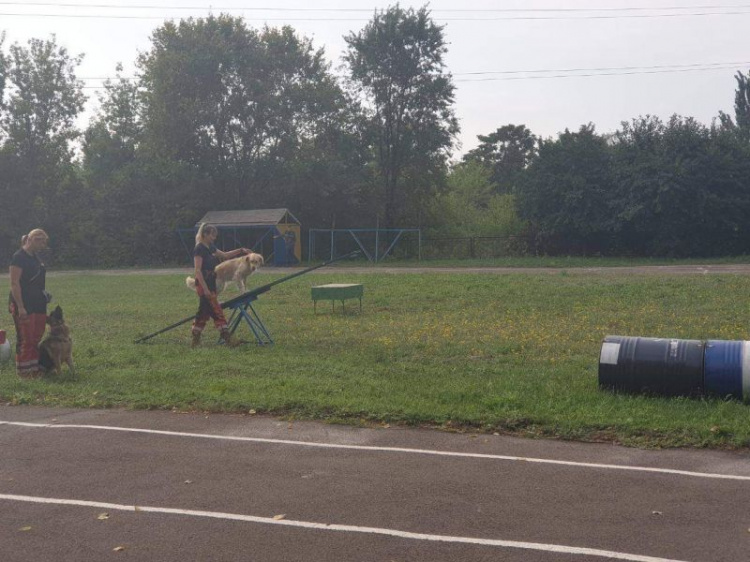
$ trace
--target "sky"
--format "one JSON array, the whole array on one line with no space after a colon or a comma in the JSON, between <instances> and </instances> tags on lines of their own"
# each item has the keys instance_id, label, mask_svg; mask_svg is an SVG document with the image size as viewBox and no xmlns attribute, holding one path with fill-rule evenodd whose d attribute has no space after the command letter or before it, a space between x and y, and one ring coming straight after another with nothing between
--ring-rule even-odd
<instances>
[{"instance_id":1,"label":"sky","mask_svg":"<svg viewBox=\"0 0 750 562\"><path fill-rule=\"evenodd\" d=\"M601 134L616 131L622 122L649 114L665 119L674 114L690 116L709 126L720 110L733 115L735 73L750 71L750 52L746 35L750 22L750 1L668 0L563 0L554 2L546 0L433 0L428 6L434 21L443 27L447 45L446 70L452 74L456 88L454 109L462 128L453 155L457 157L478 145L477 135L486 135L507 124L525 125L537 136L554 137L566 129L574 130L591 122ZM135 76L137 53L149 50L151 32L166 20L225 13L244 17L251 27L290 25L313 42L314 48L323 48L334 69L339 68L346 46L344 36L362 29L374 13L396 3L376 0L321 0L316 3L294 0L27 0L12 2L0 0L0 30L6 33L5 49L14 42L24 44L31 38L47 39L52 35L72 54L85 54L77 75L85 80L89 100L82 127L98 108L96 95L104 78L115 76L116 63L122 63L125 76ZM402 8L420 8L427 3L400 2Z\"/></svg>"}]
</instances>

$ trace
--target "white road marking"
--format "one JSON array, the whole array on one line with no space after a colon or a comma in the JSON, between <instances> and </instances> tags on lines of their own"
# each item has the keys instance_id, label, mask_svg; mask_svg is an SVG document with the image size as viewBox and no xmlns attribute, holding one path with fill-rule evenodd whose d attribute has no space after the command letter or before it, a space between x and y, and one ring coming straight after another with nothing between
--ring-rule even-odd
<instances>
[{"instance_id":1,"label":"white road marking","mask_svg":"<svg viewBox=\"0 0 750 562\"><path fill-rule=\"evenodd\" d=\"M520 549L567 554L582 555L635 562L686 562L677 560L595 549L560 545L515 541L417 533L392 529L311 522L228 513L147 506L138 506L79 500L51 498L6 494L0 494L0 500L84 507L131 512L144 512L207 518L320 530L380 535L398 538L423 541L455 543Z\"/></svg>"},{"instance_id":2,"label":"white road marking","mask_svg":"<svg viewBox=\"0 0 750 562\"><path fill-rule=\"evenodd\" d=\"M0 426L5 425L51 429L80 429L113 431L196 438L283 445L335 449L429 455L462 458L473 458L566 466L599 469L645 472L693 477L742 481L750 481L750 476L699 472L663 468L593 463L514 456L419 449L337 444L276 439L232 436L123 427L76 424L49 424L7 421L0 420Z\"/></svg>"}]
</instances>

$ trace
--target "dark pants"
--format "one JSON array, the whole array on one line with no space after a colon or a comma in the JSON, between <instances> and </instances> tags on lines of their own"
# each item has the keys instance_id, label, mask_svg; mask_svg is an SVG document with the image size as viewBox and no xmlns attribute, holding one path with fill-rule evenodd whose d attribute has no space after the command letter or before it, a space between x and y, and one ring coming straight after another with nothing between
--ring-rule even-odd
<instances>
[{"instance_id":1,"label":"dark pants","mask_svg":"<svg viewBox=\"0 0 750 562\"><path fill-rule=\"evenodd\" d=\"M213 319L215 327L219 330L222 331L227 329L227 322L222 309L215 292L211 292L206 296L201 285L197 282L196 289L199 296L199 307L192 326L192 334L201 334L209 318Z\"/></svg>"}]
</instances>

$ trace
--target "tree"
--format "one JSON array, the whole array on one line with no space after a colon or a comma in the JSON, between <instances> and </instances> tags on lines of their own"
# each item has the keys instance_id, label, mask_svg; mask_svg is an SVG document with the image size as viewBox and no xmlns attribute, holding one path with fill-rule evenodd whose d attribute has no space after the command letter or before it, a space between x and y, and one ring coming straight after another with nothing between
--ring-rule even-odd
<instances>
[{"instance_id":1,"label":"tree","mask_svg":"<svg viewBox=\"0 0 750 562\"><path fill-rule=\"evenodd\" d=\"M593 124L583 125L577 133L566 130L555 140L543 140L539 146L539 154L523 175L517 197L520 217L529 221L538 234L544 250L554 252L564 251L578 253L602 252L610 247L612 233L616 226L611 207L613 184L611 154L606 137L596 134Z\"/></svg>"},{"instance_id":2,"label":"tree","mask_svg":"<svg viewBox=\"0 0 750 562\"><path fill-rule=\"evenodd\" d=\"M201 205L209 201L211 193L204 176L192 163L172 159L154 150L145 140L141 91L137 82L119 76L122 67L117 66L118 79L105 81L105 92L100 97L100 111L84 134L82 170L90 207L81 228L73 232L74 242L88 261L81 265L130 265L172 262L183 253L175 234L176 228L195 222L195 215L203 212ZM84 231L97 232L95 243L85 235Z\"/></svg>"},{"instance_id":3,"label":"tree","mask_svg":"<svg viewBox=\"0 0 750 562\"><path fill-rule=\"evenodd\" d=\"M71 57L65 48L58 46L54 37L49 40L31 39L26 47L16 44L10 46L10 54L4 64L8 93L4 110L0 117L0 197L4 203L0 211L0 236L14 243L19 234L35 226L44 225L59 245L64 246L69 226L81 207L79 184L75 168L72 163L72 141L78 137L75 120L82 110L85 98L82 92L83 83L76 79L75 71L82 61L82 55Z\"/></svg>"},{"instance_id":4,"label":"tree","mask_svg":"<svg viewBox=\"0 0 750 562\"><path fill-rule=\"evenodd\" d=\"M613 145L613 165L615 186L610 206L615 217L621 246L639 254L683 256L704 256L741 251L747 239L746 217L750 209L750 176L747 161L747 149L730 128L709 129L692 118L673 115L666 124L656 117L647 116L622 124L622 129L616 133Z\"/></svg>"},{"instance_id":5,"label":"tree","mask_svg":"<svg viewBox=\"0 0 750 562\"><path fill-rule=\"evenodd\" d=\"M735 76L737 83L737 88L735 96L735 114L736 124L741 136L746 140L750 140L750 73L746 76L739 72Z\"/></svg>"},{"instance_id":6,"label":"tree","mask_svg":"<svg viewBox=\"0 0 750 562\"><path fill-rule=\"evenodd\" d=\"M460 163L453 167L447 179L446 188L429 201L427 207L429 231L430 235L461 237L473 236L504 237L519 234L523 226L515 211L514 196L507 194L496 194L491 179L492 170L482 163L473 160Z\"/></svg>"},{"instance_id":7,"label":"tree","mask_svg":"<svg viewBox=\"0 0 750 562\"><path fill-rule=\"evenodd\" d=\"M433 22L426 8L405 10L396 5L376 14L363 30L345 37L348 47L344 58L349 67L351 81L355 94L363 97L367 110L367 131L374 150L376 166L382 182L384 203L385 224L393 227L398 219L416 214L416 209L443 178L448 152L459 129L457 120L453 112L454 92L451 76L445 72L443 57L447 50L442 28Z\"/></svg>"},{"instance_id":8,"label":"tree","mask_svg":"<svg viewBox=\"0 0 750 562\"><path fill-rule=\"evenodd\" d=\"M3 45L5 41L5 31L0 32L0 111L2 111L4 107L4 93L6 84L8 68L8 57L4 54Z\"/></svg>"},{"instance_id":9,"label":"tree","mask_svg":"<svg viewBox=\"0 0 750 562\"><path fill-rule=\"evenodd\" d=\"M514 193L516 184L519 177L537 154L536 148L538 140L525 125L515 125L509 124L498 129L489 135L477 135L481 145L465 154L463 161L477 161L489 166L492 170L491 180L497 193Z\"/></svg>"},{"instance_id":10,"label":"tree","mask_svg":"<svg viewBox=\"0 0 750 562\"><path fill-rule=\"evenodd\" d=\"M13 87L10 94L5 113L0 120L0 128L6 136L6 147L19 156L31 159L42 157L44 153L51 157L65 160L70 154L69 143L80 135L74 124L75 119L82 110L85 98L82 92L83 83L75 78L75 69L82 62L83 56L71 57L64 47L58 47L54 37L47 41L31 39L28 48L15 44L10 47L10 65L8 75Z\"/></svg>"},{"instance_id":11,"label":"tree","mask_svg":"<svg viewBox=\"0 0 750 562\"><path fill-rule=\"evenodd\" d=\"M289 192L289 185L283 186L289 175L288 163L293 160L300 145L336 126L344 103L341 90L330 73L321 50L314 50L310 40L298 37L292 28L255 30L247 28L241 18L223 15L164 24L152 34L152 49L139 58L144 96L145 141L155 154L194 166L213 181L212 199L217 207L259 206L283 199Z\"/></svg>"},{"instance_id":12,"label":"tree","mask_svg":"<svg viewBox=\"0 0 750 562\"><path fill-rule=\"evenodd\" d=\"M100 109L96 118L85 132L83 145L84 167L87 171L105 177L114 173L117 169L130 162L135 158L136 150L143 141L143 126L141 118L142 110L137 83L121 77L122 66L118 64L116 70L118 76L115 81L107 80L104 84L105 93L99 94Z\"/></svg>"}]
</instances>

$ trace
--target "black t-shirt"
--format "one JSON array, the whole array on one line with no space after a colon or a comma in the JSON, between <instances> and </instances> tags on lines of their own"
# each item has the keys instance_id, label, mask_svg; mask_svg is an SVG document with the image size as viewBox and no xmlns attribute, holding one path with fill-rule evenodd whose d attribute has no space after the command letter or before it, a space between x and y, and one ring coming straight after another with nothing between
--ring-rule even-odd
<instances>
[{"instance_id":1,"label":"black t-shirt","mask_svg":"<svg viewBox=\"0 0 750 562\"><path fill-rule=\"evenodd\" d=\"M200 256L202 260L201 272L205 280L208 287L211 291L216 291L216 286L215 267L221 262L214 254L217 250L216 246L213 243L209 248L200 242L194 247L193 256Z\"/></svg>"},{"instance_id":2,"label":"black t-shirt","mask_svg":"<svg viewBox=\"0 0 750 562\"><path fill-rule=\"evenodd\" d=\"M47 310L47 300L44 293L46 280L46 270L43 264L37 256L29 254L24 249L19 249L13 256L11 260L11 266L19 267L22 271L20 279L21 294L26 311L30 314L35 313L41 313L46 314ZM13 301L12 292L9 299Z\"/></svg>"}]
</instances>

